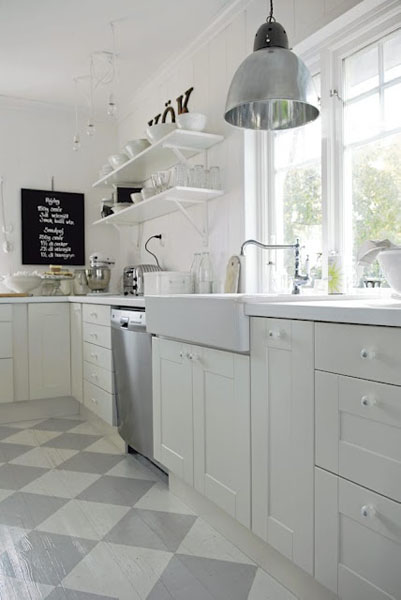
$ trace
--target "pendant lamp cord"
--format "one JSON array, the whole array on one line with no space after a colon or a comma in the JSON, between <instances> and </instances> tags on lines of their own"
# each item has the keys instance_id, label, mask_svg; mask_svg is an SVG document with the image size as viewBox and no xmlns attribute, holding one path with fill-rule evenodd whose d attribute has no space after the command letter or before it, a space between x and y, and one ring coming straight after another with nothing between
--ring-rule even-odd
<instances>
[{"instance_id":1,"label":"pendant lamp cord","mask_svg":"<svg viewBox=\"0 0 401 600\"><path fill-rule=\"evenodd\" d=\"M270 0L270 10L269 15L266 20L268 22L275 22L276 20L273 15L273 0Z\"/></svg>"}]
</instances>

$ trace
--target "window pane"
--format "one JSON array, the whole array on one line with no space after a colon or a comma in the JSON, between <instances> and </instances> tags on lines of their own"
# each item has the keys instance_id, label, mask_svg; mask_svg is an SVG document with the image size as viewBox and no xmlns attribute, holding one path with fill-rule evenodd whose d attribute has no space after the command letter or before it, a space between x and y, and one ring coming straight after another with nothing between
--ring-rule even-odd
<instances>
[{"instance_id":1,"label":"window pane","mask_svg":"<svg viewBox=\"0 0 401 600\"><path fill-rule=\"evenodd\" d=\"M385 125L385 129L390 130L401 126L401 84L396 84L384 90L384 105Z\"/></svg>"},{"instance_id":2,"label":"window pane","mask_svg":"<svg viewBox=\"0 0 401 600\"><path fill-rule=\"evenodd\" d=\"M381 120L380 113L380 105L379 94L375 93L368 97L345 106L344 129L344 138L345 144L361 141L379 133Z\"/></svg>"},{"instance_id":3,"label":"window pane","mask_svg":"<svg viewBox=\"0 0 401 600\"><path fill-rule=\"evenodd\" d=\"M352 170L351 182L352 188L353 245L354 259L360 246L365 240L389 238L393 243L401 244L401 134L385 138L378 142L367 144L354 150L349 153L350 166ZM376 262L364 275L378 276L380 271Z\"/></svg>"},{"instance_id":4,"label":"window pane","mask_svg":"<svg viewBox=\"0 0 401 600\"><path fill-rule=\"evenodd\" d=\"M315 121L302 127L275 134L275 150L274 154L275 160L275 168L279 169L317 159L320 155L321 133L320 118Z\"/></svg>"},{"instance_id":5,"label":"window pane","mask_svg":"<svg viewBox=\"0 0 401 600\"><path fill-rule=\"evenodd\" d=\"M283 234L279 241L284 243L293 244L298 237L304 249L302 251L301 269L304 268L304 262L308 255L312 267L317 265L319 255L322 251L322 213L321 190L321 165L319 160L306 166L291 168L280 172L276 178L276 198L281 200L282 210ZM289 252L283 255L286 270L290 279L294 273L294 260L293 253Z\"/></svg>"},{"instance_id":6,"label":"window pane","mask_svg":"<svg viewBox=\"0 0 401 600\"><path fill-rule=\"evenodd\" d=\"M378 56L378 45L364 49L350 57L346 60L345 79L345 91L346 99L349 99L371 90L379 85Z\"/></svg>"},{"instance_id":7,"label":"window pane","mask_svg":"<svg viewBox=\"0 0 401 600\"><path fill-rule=\"evenodd\" d=\"M388 40L384 42L383 46L384 68L384 80L387 82L398 77L401 77L401 31L398 31L395 35L391 36Z\"/></svg>"}]
</instances>

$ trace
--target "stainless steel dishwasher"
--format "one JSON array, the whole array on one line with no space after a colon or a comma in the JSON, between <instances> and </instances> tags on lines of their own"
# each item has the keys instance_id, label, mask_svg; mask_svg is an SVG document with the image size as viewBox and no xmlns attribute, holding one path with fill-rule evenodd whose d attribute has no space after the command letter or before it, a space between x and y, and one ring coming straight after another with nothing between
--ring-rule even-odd
<instances>
[{"instance_id":1,"label":"stainless steel dishwasher","mask_svg":"<svg viewBox=\"0 0 401 600\"><path fill-rule=\"evenodd\" d=\"M154 462L153 453L152 374L152 357L151 334L146 333L146 317L144 309L122 309L113 307L111 313L112 350L114 363L117 398L118 428L120 435L130 448Z\"/></svg>"}]
</instances>

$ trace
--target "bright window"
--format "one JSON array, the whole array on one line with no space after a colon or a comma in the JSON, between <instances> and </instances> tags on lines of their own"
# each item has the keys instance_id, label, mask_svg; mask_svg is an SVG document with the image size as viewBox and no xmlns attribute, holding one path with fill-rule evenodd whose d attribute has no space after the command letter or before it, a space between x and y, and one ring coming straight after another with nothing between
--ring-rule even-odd
<instances>
[{"instance_id":1,"label":"bright window","mask_svg":"<svg viewBox=\"0 0 401 600\"><path fill-rule=\"evenodd\" d=\"M352 270L352 285L361 285L362 280L371 277L380 277L378 262L365 269L357 268L355 261L356 253L362 242L368 239L388 239L401 245L401 29L374 43L345 58L343 62L344 117L343 124L344 160L343 164L344 182L344 251Z\"/></svg>"},{"instance_id":2,"label":"bright window","mask_svg":"<svg viewBox=\"0 0 401 600\"><path fill-rule=\"evenodd\" d=\"M321 117L306 126L269 134L264 138L267 146L265 173L268 188L266 197L270 208L265 214L265 220L259 234L264 241L273 244L292 244L299 238L302 246L301 259L301 271L305 271L310 266L314 271L321 270L322 236L321 147ZM261 291L291 291L294 270L294 251L280 251L264 253L260 256L261 282ZM314 79L317 94L320 94L320 78L317 74Z\"/></svg>"}]
</instances>

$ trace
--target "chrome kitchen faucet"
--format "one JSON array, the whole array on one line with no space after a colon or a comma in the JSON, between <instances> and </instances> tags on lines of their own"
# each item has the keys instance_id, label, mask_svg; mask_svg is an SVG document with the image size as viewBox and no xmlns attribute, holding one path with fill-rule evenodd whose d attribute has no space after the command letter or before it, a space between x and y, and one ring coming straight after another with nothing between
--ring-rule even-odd
<instances>
[{"instance_id":1,"label":"chrome kitchen faucet","mask_svg":"<svg viewBox=\"0 0 401 600\"><path fill-rule=\"evenodd\" d=\"M295 244L263 244L263 243L253 239L246 240L241 247L240 255L244 257L244 250L249 245L254 245L265 250L279 250L294 249L294 256L295 260L294 269L293 285L292 294L296 295L300 294L300 288L311 280L309 274L301 275L299 271L300 261L300 243L299 238L297 238Z\"/></svg>"}]
</instances>

